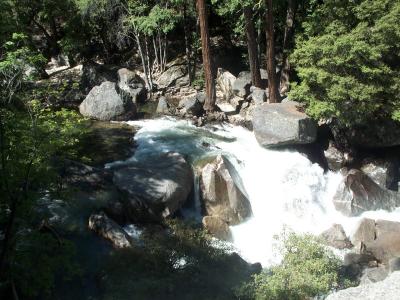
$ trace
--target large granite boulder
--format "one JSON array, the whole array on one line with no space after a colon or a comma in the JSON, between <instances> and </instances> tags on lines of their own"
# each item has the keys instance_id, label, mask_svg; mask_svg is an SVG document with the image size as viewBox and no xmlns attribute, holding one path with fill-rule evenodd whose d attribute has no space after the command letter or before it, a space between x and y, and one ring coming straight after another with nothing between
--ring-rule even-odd
<instances>
[{"instance_id":1,"label":"large granite boulder","mask_svg":"<svg viewBox=\"0 0 400 300\"><path fill-rule=\"evenodd\" d=\"M127 248L132 247L132 240L128 234L124 230L124 229L111 219L108 218L103 212L98 214L92 214L89 219L89 225L88 223L89 228L95 232L102 237L108 240L113 244L115 248Z\"/></svg>"},{"instance_id":2,"label":"large granite boulder","mask_svg":"<svg viewBox=\"0 0 400 300\"><path fill-rule=\"evenodd\" d=\"M399 299L400 291L400 272L395 272L382 281L374 283L362 285L355 287L339 291L328 296L325 300L375 300L379 299L392 300Z\"/></svg>"},{"instance_id":3,"label":"large granite boulder","mask_svg":"<svg viewBox=\"0 0 400 300\"><path fill-rule=\"evenodd\" d=\"M343 179L339 186L333 199L333 202L337 210L348 216L356 216L366 211L383 209L386 210L391 210L400 205L400 194L395 192L383 189L364 173L361 170L351 169Z\"/></svg>"},{"instance_id":4,"label":"large granite boulder","mask_svg":"<svg viewBox=\"0 0 400 300\"><path fill-rule=\"evenodd\" d=\"M146 97L147 92L145 87L145 83L141 77L134 72L124 68L118 70L118 87L125 92L131 96L134 103L137 103L144 100Z\"/></svg>"},{"instance_id":5,"label":"large granite boulder","mask_svg":"<svg viewBox=\"0 0 400 300\"><path fill-rule=\"evenodd\" d=\"M171 216L184 204L192 190L193 186L193 174L192 169L183 156L177 153L170 152L161 154L139 162L134 162L122 168L115 170L113 180L118 189L126 195L125 212L131 220L143 221L148 219L155 220Z\"/></svg>"},{"instance_id":6,"label":"large granite boulder","mask_svg":"<svg viewBox=\"0 0 400 300\"><path fill-rule=\"evenodd\" d=\"M176 87L181 87L189 84L189 77L187 74L187 69L186 65L182 64L174 64L176 65L171 65L168 69L163 72L157 80L157 84L159 89L162 89L170 87L174 85Z\"/></svg>"},{"instance_id":7,"label":"large granite boulder","mask_svg":"<svg viewBox=\"0 0 400 300\"><path fill-rule=\"evenodd\" d=\"M305 114L298 109L298 103L294 102L287 102L285 103L277 103L271 104L265 103L254 110L253 117L253 129L258 142L264 147L268 148L286 145L302 144L306 144L314 142L317 136L317 124Z\"/></svg>"},{"instance_id":8,"label":"large granite boulder","mask_svg":"<svg viewBox=\"0 0 400 300\"><path fill-rule=\"evenodd\" d=\"M251 216L252 212L250 203L242 183L233 166L228 159L221 155L219 155L214 161L208 164L202 169L200 182L203 201L206 215L220 218L220 219L230 225L235 225L242 222Z\"/></svg>"},{"instance_id":9,"label":"large granite boulder","mask_svg":"<svg viewBox=\"0 0 400 300\"><path fill-rule=\"evenodd\" d=\"M233 90L233 86L236 79L236 77L228 71L225 70L221 68L218 68L216 82L223 95L224 99L224 100L229 101L233 96L234 95Z\"/></svg>"},{"instance_id":10,"label":"large granite boulder","mask_svg":"<svg viewBox=\"0 0 400 300\"><path fill-rule=\"evenodd\" d=\"M115 83L107 81L98 86L95 86L89 93L85 99L81 104L79 108L81 114L87 117L104 121L116 120L120 121L132 119L136 113L136 106L132 101L131 96L118 88Z\"/></svg>"},{"instance_id":11,"label":"large granite boulder","mask_svg":"<svg viewBox=\"0 0 400 300\"><path fill-rule=\"evenodd\" d=\"M351 239L361 253L371 255L378 261L387 265L391 259L395 258L400 256L400 222L396 222L383 220L362 219Z\"/></svg>"}]
</instances>

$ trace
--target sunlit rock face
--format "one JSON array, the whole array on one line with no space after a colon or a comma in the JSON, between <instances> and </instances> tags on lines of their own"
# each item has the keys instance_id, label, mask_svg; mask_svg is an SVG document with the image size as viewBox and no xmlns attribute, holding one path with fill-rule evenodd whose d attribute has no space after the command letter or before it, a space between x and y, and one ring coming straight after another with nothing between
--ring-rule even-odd
<instances>
[{"instance_id":1,"label":"sunlit rock face","mask_svg":"<svg viewBox=\"0 0 400 300\"><path fill-rule=\"evenodd\" d=\"M253 128L255 136L260 145L267 148L271 148L285 145L306 144L314 142L317 136L317 127L315 122L304 113L298 110L298 103L289 101L291 102L268 104L270 103L265 103L254 110L253 117Z\"/></svg>"}]
</instances>

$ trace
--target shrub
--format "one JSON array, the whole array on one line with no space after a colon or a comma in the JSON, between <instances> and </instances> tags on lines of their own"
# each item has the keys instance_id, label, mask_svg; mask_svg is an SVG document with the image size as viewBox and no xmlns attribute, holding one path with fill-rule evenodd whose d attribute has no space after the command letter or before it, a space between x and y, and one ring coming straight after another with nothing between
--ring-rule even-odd
<instances>
[{"instance_id":1,"label":"shrub","mask_svg":"<svg viewBox=\"0 0 400 300\"><path fill-rule=\"evenodd\" d=\"M320 244L316 238L311 235L296 235L293 233L288 233L278 242L280 253L283 257L281 264L270 268L255 276L253 281L242 286L238 293L239 298L243 299L298 300L325 294L334 289L342 286L341 279L339 275L341 264L339 258Z\"/></svg>"}]
</instances>

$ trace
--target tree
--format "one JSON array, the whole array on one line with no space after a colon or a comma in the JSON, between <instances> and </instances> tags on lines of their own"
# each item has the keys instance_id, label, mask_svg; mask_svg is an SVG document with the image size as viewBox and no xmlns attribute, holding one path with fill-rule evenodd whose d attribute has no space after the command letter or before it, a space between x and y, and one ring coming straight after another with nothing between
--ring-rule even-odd
<instances>
[{"instance_id":1,"label":"tree","mask_svg":"<svg viewBox=\"0 0 400 300\"><path fill-rule=\"evenodd\" d=\"M375 120L386 119L392 119L400 121L400 100L398 91L400 87L400 28L397 23L400 18L400 1L376 0L348 1L328 0L319 5L303 24L304 34L297 39L296 48L292 57L300 82L290 93L290 98L304 102L307 106L307 112L316 119L323 118L336 118L343 126L365 125Z\"/></svg>"},{"instance_id":2,"label":"tree","mask_svg":"<svg viewBox=\"0 0 400 300\"><path fill-rule=\"evenodd\" d=\"M294 25L295 12L296 0L288 0L287 10L286 23L285 27L282 51L283 51L282 63L282 67L280 81L280 95L284 95L288 92L289 88L289 83L290 67L288 51L289 45L293 37Z\"/></svg>"},{"instance_id":3,"label":"tree","mask_svg":"<svg viewBox=\"0 0 400 300\"><path fill-rule=\"evenodd\" d=\"M267 51L266 55L267 57L268 86L269 100L270 103L277 103L279 100L279 90L277 77L276 73L275 50L274 22L273 13L273 0L265 0L266 5L267 9L266 20L267 27L266 29Z\"/></svg>"},{"instance_id":4,"label":"tree","mask_svg":"<svg viewBox=\"0 0 400 300\"><path fill-rule=\"evenodd\" d=\"M252 79L252 84L257 87L262 88L260 69L260 65L258 59L257 42L253 18L253 11L251 6L245 6L243 9L243 13L245 21L246 35L247 39L248 51L249 62Z\"/></svg>"},{"instance_id":5,"label":"tree","mask_svg":"<svg viewBox=\"0 0 400 300\"><path fill-rule=\"evenodd\" d=\"M213 67L212 62L211 53L209 32L208 23L208 16L207 16L205 0L197 0L197 7L199 18L202 47L203 64L205 80L206 100L204 105L204 109L209 112L213 111L215 109L216 93L215 80Z\"/></svg>"}]
</instances>

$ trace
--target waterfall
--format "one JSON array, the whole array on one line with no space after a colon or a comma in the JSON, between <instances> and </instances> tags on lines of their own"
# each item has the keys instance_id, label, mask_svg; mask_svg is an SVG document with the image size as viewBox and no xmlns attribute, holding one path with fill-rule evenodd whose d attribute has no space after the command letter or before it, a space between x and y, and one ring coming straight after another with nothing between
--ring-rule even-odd
<instances>
[{"instance_id":1,"label":"waterfall","mask_svg":"<svg viewBox=\"0 0 400 300\"><path fill-rule=\"evenodd\" d=\"M180 121L170 118L127 122L131 125L141 127L134 137L138 147L132 160L139 160L161 152L176 151L186 156L191 164L195 166L197 161L220 154L224 154L235 168L252 206L253 216L245 222L239 225L231 227L234 246L241 256L250 262L260 262L265 267L280 261L273 250L274 236L280 234L285 228L300 233L309 233L318 234L327 229L335 223L343 225L347 235L351 234L362 217L368 217L376 219L400 220L400 208L391 213L383 211L367 212L358 217L346 217L334 209L332 201L333 196L342 178L341 174L330 172L324 173L322 168L318 164L313 164L304 156L298 152L268 150L260 147L255 138L253 133L244 128L230 125L221 125L198 128L185 121ZM194 205L199 209L199 197Z\"/></svg>"}]
</instances>

